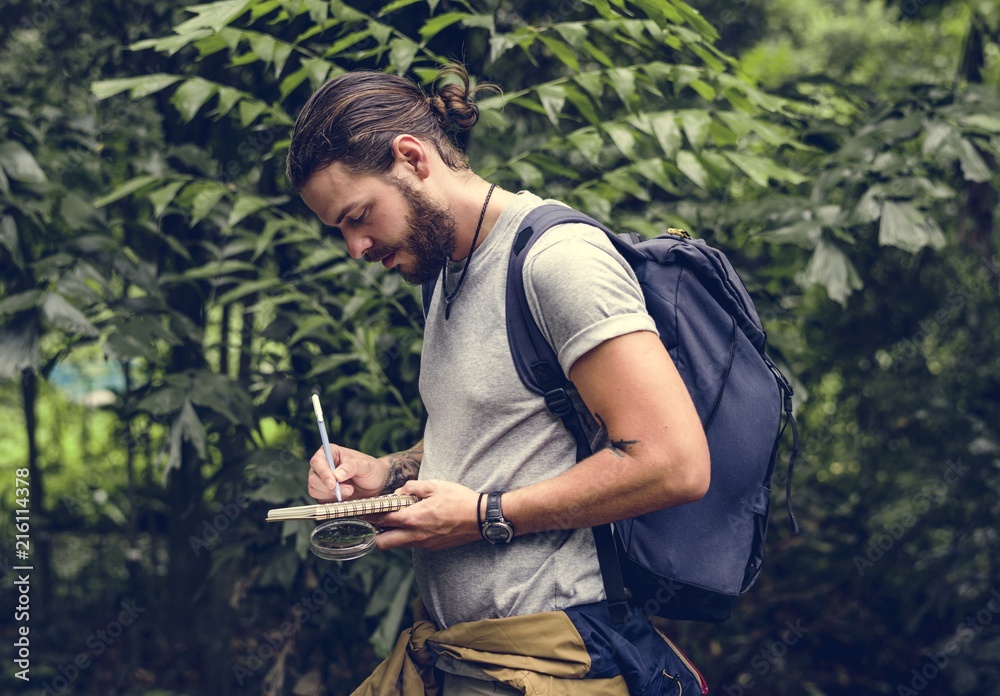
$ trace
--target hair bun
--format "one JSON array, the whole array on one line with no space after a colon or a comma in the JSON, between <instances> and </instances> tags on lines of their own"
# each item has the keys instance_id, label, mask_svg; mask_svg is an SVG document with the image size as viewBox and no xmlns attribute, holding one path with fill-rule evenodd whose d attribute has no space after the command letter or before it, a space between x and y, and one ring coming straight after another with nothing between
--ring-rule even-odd
<instances>
[{"instance_id":1,"label":"hair bun","mask_svg":"<svg viewBox=\"0 0 1000 696\"><path fill-rule=\"evenodd\" d=\"M472 102L468 82L464 86L452 83L442 86L431 98L431 106L437 114L443 127L455 129L462 131L470 129L477 123L479 116L479 108Z\"/></svg>"}]
</instances>

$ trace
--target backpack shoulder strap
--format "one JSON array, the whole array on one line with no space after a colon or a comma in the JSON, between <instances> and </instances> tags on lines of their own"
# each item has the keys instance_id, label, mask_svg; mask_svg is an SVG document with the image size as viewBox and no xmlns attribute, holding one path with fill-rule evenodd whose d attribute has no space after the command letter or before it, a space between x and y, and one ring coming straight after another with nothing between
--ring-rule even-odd
<instances>
[{"instance_id":1,"label":"backpack shoulder strap","mask_svg":"<svg viewBox=\"0 0 1000 696\"><path fill-rule=\"evenodd\" d=\"M591 455L590 442L576 412L568 390L572 385L562 370L555 352L538 327L528 305L524 284L523 267L529 250L545 231L559 224L580 223L596 226L614 239L614 234L596 220L565 206L554 204L544 204L527 213L516 232L508 267L506 299L506 318L509 348L517 371L523 383L533 392L542 396L551 412L559 417L576 441L578 461ZM592 528L610 612L616 625L627 620L628 608L620 563L611 525L605 524Z\"/></svg>"},{"instance_id":2,"label":"backpack shoulder strap","mask_svg":"<svg viewBox=\"0 0 1000 696\"><path fill-rule=\"evenodd\" d=\"M532 210L524 217L515 235L508 266L506 305L506 311L509 345L518 374L524 384L534 393L544 396L549 392L564 387L568 382L559 365L556 354L539 329L531 313L526 296L523 274L524 263L531 248L548 229L561 224L579 223L591 225L613 236L601 223L584 214L562 205L554 204L544 204ZM548 404L555 414L560 415L553 404Z\"/></svg>"},{"instance_id":3,"label":"backpack shoulder strap","mask_svg":"<svg viewBox=\"0 0 1000 696\"><path fill-rule=\"evenodd\" d=\"M426 282L421 285L421 295L423 316L426 321L429 311L430 305L438 280L439 275L437 275L431 280Z\"/></svg>"}]
</instances>

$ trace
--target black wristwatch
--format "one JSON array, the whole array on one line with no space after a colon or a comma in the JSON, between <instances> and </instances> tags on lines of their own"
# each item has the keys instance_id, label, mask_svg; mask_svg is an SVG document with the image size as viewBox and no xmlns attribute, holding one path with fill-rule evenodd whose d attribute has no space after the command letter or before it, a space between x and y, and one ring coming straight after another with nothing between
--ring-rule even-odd
<instances>
[{"instance_id":1,"label":"black wristwatch","mask_svg":"<svg viewBox=\"0 0 1000 696\"><path fill-rule=\"evenodd\" d=\"M485 519L481 527L481 532L484 539L492 544L508 544L514 536L514 529L512 524L504 519L500 502L502 491L488 494Z\"/></svg>"}]
</instances>

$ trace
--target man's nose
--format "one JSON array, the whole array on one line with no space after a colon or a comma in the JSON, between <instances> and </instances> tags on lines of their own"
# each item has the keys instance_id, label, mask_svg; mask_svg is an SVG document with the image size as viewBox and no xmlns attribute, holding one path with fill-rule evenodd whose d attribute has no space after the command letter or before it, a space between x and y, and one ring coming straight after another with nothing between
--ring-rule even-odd
<instances>
[{"instance_id":1,"label":"man's nose","mask_svg":"<svg viewBox=\"0 0 1000 696\"><path fill-rule=\"evenodd\" d=\"M374 245L374 241L369 236L348 232L343 232L349 255L354 259L358 259L362 258L364 253Z\"/></svg>"}]
</instances>

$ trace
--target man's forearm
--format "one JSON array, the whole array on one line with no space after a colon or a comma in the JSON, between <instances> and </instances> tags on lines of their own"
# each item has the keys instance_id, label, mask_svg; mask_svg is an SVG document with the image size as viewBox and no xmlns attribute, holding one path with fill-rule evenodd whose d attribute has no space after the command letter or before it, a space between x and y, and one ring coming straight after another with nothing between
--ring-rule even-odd
<instances>
[{"instance_id":1,"label":"man's forearm","mask_svg":"<svg viewBox=\"0 0 1000 696\"><path fill-rule=\"evenodd\" d=\"M686 501L663 485L671 479L668 468L643 461L617 446L601 450L554 478L507 492L503 496L503 514L512 522L519 533L543 532L558 529L576 529L611 522Z\"/></svg>"},{"instance_id":2,"label":"man's forearm","mask_svg":"<svg viewBox=\"0 0 1000 696\"><path fill-rule=\"evenodd\" d=\"M392 493L408 481L416 479L419 471L423 456L423 448L422 439L412 447L406 450L394 453L381 458L387 464L387 476L383 490L384 494Z\"/></svg>"}]
</instances>

